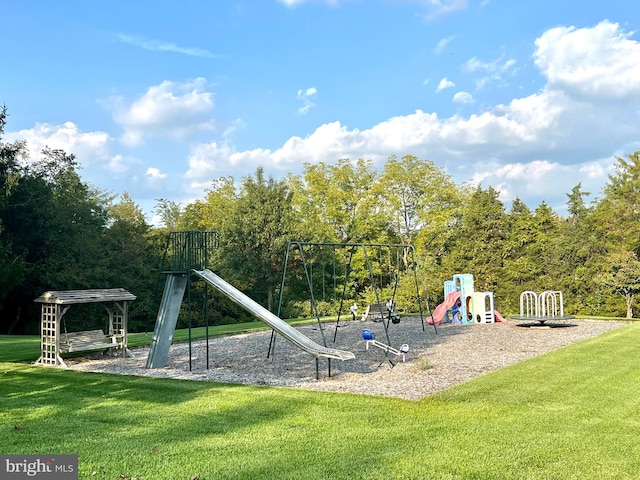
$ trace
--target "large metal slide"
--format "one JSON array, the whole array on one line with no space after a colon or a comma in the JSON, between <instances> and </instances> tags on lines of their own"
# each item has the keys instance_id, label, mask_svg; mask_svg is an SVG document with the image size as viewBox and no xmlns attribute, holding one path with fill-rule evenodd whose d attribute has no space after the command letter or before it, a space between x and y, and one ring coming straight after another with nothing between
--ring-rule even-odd
<instances>
[{"instance_id":1,"label":"large metal slide","mask_svg":"<svg viewBox=\"0 0 640 480\"><path fill-rule=\"evenodd\" d=\"M347 360L356 358L352 352L326 347L316 343L310 338L300 332L271 312L241 292L208 269L203 270L194 270L195 273L219 291L228 297L237 304L251 313L289 341L301 349L309 353L317 358L322 357L332 359Z\"/></svg>"}]
</instances>

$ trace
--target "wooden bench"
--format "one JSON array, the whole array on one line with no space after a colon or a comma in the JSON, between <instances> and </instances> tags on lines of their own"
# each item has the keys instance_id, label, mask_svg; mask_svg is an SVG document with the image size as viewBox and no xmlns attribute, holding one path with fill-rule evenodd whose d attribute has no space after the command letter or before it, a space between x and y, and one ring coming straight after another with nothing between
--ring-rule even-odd
<instances>
[{"instance_id":1,"label":"wooden bench","mask_svg":"<svg viewBox=\"0 0 640 480\"><path fill-rule=\"evenodd\" d=\"M92 330L90 331L85 331L66 333L61 334L60 337L59 347L61 352L66 353L70 353L82 351L98 350L116 347L119 346L115 336L111 337L106 336L102 330Z\"/></svg>"},{"instance_id":2,"label":"wooden bench","mask_svg":"<svg viewBox=\"0 0 640 480\"><path fill-rule=\"evenodd\" d=\"M377 321L387 319L391 319L395 323L399 322L400 316L396 311L394 306L390 312L388 308L387 302L384 303L377 303L368 305L366 310L361 319L363 321L370 320Z\"/></svg>"}]
</instances>

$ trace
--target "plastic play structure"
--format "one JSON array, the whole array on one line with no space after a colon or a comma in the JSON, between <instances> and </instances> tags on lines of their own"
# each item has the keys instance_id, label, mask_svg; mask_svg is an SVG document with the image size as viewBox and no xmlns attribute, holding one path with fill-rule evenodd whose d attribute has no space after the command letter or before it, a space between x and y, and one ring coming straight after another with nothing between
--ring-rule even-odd
<instances>
[{"instance_id":1,"label":"plastic play structure","mask_svg":"<svg viewBox=\"0 0 640 480\"><path fill-rule=\"evenodd\" d=\"M435 308L432 315L427 318L428 324L452 323L465 324L505 322L504 318L494 309L494 299L493 292L476 292L474 288L474 279L472 274L455 274L452 280L444 281L444 301Z\"/></svg>"}]
</instances>

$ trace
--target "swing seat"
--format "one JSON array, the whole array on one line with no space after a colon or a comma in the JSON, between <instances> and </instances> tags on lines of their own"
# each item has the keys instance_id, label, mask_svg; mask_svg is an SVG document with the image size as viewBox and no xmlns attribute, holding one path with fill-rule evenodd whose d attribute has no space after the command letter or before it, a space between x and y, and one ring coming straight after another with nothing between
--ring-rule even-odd
<instances>
[{"instance_id":1,"label":"swing seat","mask_svg":"<svg viewBox=\"0 0 640 480\"><path fill-rule=\"evenodd\" d=\"M395 310L389 312L388 308L387 303L377 303L373 304L369 304L365 312L361 317L361 321L365 321L369 320L374 321L380 321L385 319L390 318L394 324L400 322L400 317Z\"/></svg>"},{"instance_id":2,"label":"swing seat","mask_svg":"<svg viewBox=\"0 0 640 480\"><path fill-rule=\"evenodd\" d=\"M116 340L115 336L111 337L106 336L102 330L93 330L89 331L85 331L66 333L61 334L59 346L60 352L65 353L71 353L83 351L100 350L119 346Z\"/></svg>"}]
</instances>

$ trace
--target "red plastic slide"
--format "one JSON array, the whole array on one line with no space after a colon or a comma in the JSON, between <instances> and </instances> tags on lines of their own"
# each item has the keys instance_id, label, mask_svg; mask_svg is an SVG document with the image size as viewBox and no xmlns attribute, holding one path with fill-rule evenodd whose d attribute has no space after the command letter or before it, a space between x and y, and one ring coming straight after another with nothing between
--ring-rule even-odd
<instances>
[{"instance_id":1,"label":"red plastic slide","mask_svg":"<svg viewBox=\"0 0 640 480\"><path fill-rule=\"evenodd\" d=\"M497 322L505 323L508 321L496 310L494 310L494 315L496 323Z\"/></svg>"},{"instance_id":2,"label":"red plastic slide","mask_svg":"<svg viewBox=\"0 0 640 480\"><path fill-rule=\"evenodd\" d=\"M434 310L432 316L427 317L428 324L432 325L434 324L439 325L445 318L446 312L452 308L462 293L462 291L451 291L445 298L444 302L438 305Z\"/></svg>"}]
</instances>

